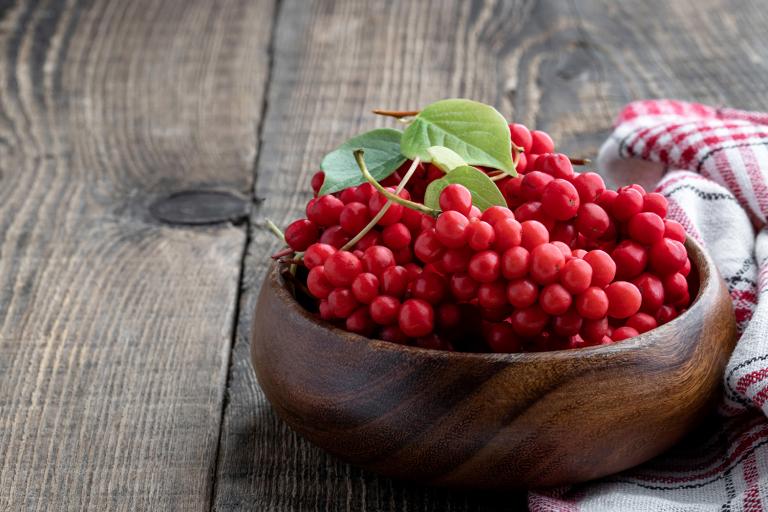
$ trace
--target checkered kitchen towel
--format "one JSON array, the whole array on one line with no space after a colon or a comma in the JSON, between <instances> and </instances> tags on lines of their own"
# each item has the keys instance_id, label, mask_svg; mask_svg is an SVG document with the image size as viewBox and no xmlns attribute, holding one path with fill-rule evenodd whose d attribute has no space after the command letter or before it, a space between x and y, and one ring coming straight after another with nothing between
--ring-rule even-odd
<instances>
[{"instance_id":1,"label":"checkered kitchen towel","mask_svg":"<svg viewBox=\"0 0 768 512\"><path fill-rule=\"evenodd\" d=\"M651 100L632 103L620 113L614 132L601 148L597 166L608 182L624 184L634 181L647 185L661 177L656 189L670 200L669 216L681 222L688 232L707 247L729 287L741 336L723 377L725 390L718 414L671 451L640 467L588 484L529 493L529 507L535 511L762 511L768 508L768 332L768 115L669 100Z\"/></svg>"}]
</instances>

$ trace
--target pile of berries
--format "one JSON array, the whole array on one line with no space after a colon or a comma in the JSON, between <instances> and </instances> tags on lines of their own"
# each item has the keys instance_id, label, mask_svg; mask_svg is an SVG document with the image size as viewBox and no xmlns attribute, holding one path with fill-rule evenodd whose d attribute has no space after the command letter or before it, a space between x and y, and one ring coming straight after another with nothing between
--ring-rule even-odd
<instances>
[{"instance_id":1,"label":"pile of berries","mask_svg":"<svg viewBox=\"0 0 768 512\"><path fill-rule=\"evenodd\" d=\"M324 177L321 171L311 181L316 196L307 203L306 218L291 223L285 231L286 242L301 258L308 291L317 301L320 318L343 325L349 331L401 344L446 350L508 352L553 350L614 343L640 334L675 318L689 306L695 285L680 223L666 219L667 199L636 184L615 191L607 189L601 177L593 172L576 173L569 157L554 152L553 140L543 131L530 131L522 124L511 124L511 142L519 149L518 176L496 180L508 207L493 206L482 212L472 203L471 191L459 184L450 184L439 196L440 211L431 215L388 200L370 182L317 198ZM426 185L445 174L431 164L420 165L402 190L396 189L412 162L408 162L381 184L404 199L422 202ZM371 220L386 206L387 210L374 227L364 232ZM496 178L499 171L481 169Z\"/></svg>"}]
</instances>

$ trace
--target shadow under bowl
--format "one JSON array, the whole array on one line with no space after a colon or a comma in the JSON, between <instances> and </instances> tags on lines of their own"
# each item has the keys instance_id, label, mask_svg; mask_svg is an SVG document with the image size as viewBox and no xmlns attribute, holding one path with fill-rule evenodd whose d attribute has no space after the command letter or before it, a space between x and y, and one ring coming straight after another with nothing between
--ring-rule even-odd
<instances>
[{"instance_id":1,"label":"shadow under bowl","mask_svg":"<svg viewBox=\"0 0 768 512\"><path fill-rule=\"evenodd\" d=\"M690 238L685 242L692 264L699 277L698 293L691 307L678 318L647 333L612 345L549 352L504 354L447 352L409 347L363 337L332 326L301 307L285 286L275 265L270 270L259 295L252 333L252 361L259 383L275 410L288 425L313 443L345 461L383 475L445 486L502 489L548 486L580 482L611 474L644 462L671 447L709 411L718 396L723 369L736 342L735 321L729 294L711 258Z\"/></svg>"}]
</instances>

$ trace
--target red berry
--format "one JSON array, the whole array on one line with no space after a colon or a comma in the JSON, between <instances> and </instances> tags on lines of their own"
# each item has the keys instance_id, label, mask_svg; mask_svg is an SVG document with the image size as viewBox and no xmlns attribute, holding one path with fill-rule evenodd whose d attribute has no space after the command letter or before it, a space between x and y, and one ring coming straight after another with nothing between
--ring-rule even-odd
<instances>
[{"instance_id":1,"label":"red berry","mask_svg":"<svg viewBox=\"0 0 768 512\"><path fill-rule=\"evenodd\" d=\"M354 249L365 252L364 251L373 246L380 245L380 235L378 231L372 230L367 233L355 244Z\"/></svg>"},{"instance_id":2,"label":"red berry","mask_svg":"<svg viewBox=\"0 0 768 512\"><path fill-rule=\"evenodd\" d=\"M586 261L574 258L567 261L564 265L560 273L560 282L571 294L579 294L583 292L589 287L592 282L593 276L593 270L590 264Z\"/></svg>"},{"instance_id":3,"label":"red berry","mask_svg":"<svg viewBox=\"0 0 768 512\"><path fill-rule=\"evenodd\" d=\"M656 313L656 318L658 325L662 325L676 318L678 314L676 309L672 306L668 305L663 305L665 306L660 307Z\"/></svg>"},{"instance_id":4,"label":"red berry","mask_svg":"<svg viewBox=\"0 0 768 512\"><path fill-rule=\"evenodd\" d=\"M401 249L409 246L412 236L410 231L406 225L402 223L395 223L384 228L381 235L384 244L388 247L393 250Z\"/></svg>"},{"instance_id":5,"label":"red berry","mask_svg":"<svg viewBox=\"0 0 768 512\"><path fill-rule=\"evenodd\" d=\"M318 171L312 176L311 181L311 187L314 193L318 194L323 185L325 176L323 171Z\"/></svg>"},{"instance_id":6,"label":"red berry","mask_svg":"<svg viewBox=\"0 0 768 512\"><path fill-rule=\"evenodd\" d=\"M378 221L377 225L386 226L399 222L402 216L404 208L403 205L392 203L382 218ZM372 217L377 215L378 213L388 202L387 198L377 191L369 200L368 204L369 212ZM386 189L393 193L395 192L395 187L389 187ZM401 197L406 195L408 191L404 190L400 193Z\"/></svg>"},{"instance_id":7,"label":"red berry","mask_svg":"<svg viewBox=\"0 0 768 512\"><path fill-rule=\"evenodd\" d=\"M306 219L300 219L291 223L286 229L284 233L286 242L294 251L301 252L307 249L311 244L315 243L318 239L319 234L317 226L312 222Z\"/></svg>"},{"instance_id":8,"label":"red berry","mask_svg":"<svg viewBox=\"0 0 768 512\"><path fill-rule=\"evenodd\" d=\"M334 319L334 316L327 299L321 299L318 306L320 318L324 320L330 320Z\"/></svg>"},{"instance_id":9,"label":"red berry","mask_svg":"<svg viewBox=\"0 0 768 512\"><path fill-rule=\"evenodd\" d=\"M477 293L478 302L481 307L490 310L497 310L507 305L506 287L503 281L490 282L480 284Z\"/></svg>"},{"instance_id":10,"label":"red berry","mask_svg":"<svg viewBox=\"0 0 768 512\"><path fill-rule=\"evenodd\" d=\"M661 307L664 302L665 298L664 288L661 280L655 275L648 273L644 273L632 281L641 293L642 300L641 303L641 311L648 313L655 313Z\"/></svg>"},{"instance_id":11,"label":"red berry","mask_svg":"<svg viewBox=\"0 0 768 512\"><path fill-rule=\"evenodd\" d=\"M615 281L606 287L605 292L609 300L608 316L615 318L627 318L633 315L639 311L641 304L641 294L639 290L634 284L624 281Z\"/></svg>"},{"instance_id":12,"label":"red berry","mask_svg":"<svg viewBox=\"0 0 768 512\"><path fill-rule=\"evenodd\" d=\"M668 206L668 201L663 195L655 192L645 194L643 202L643 211L655 213L662 218L666 217Z\"/></svg>"},{"instance_id":13,"label":"red berry","mask_svg":"<svg viewBox=\"0 0 768 512\"><path fill-rule=\"evenodd\" d=\"M352 314L360 305L349 288L335 288L328 296L328 300L331 310L336 318L345 318Z\"/></svg>"},{"instance_id":14,"label":"red berry","mask_svg":"<svg viewBox=\"0 0 768 512\"><path fill-rule=\"evenodd\" d=\"M371 218L368 207L364 204L359 202L350 202L344 206L339 215L339 224L348 235L355 236L370 222Z\"/></svg>"},{"instance_id":15,"label":"red berry","mask_svg":"<svg viewBox=\"0 0 768 512\"><path fill-rule=\"evenodd\" d=\"M521 349L521 344L511 324L506 322L496 322L489 324L484 333L484 338L491 351L497 353L508 353L519 352Z\"/></svg>"},{"instance_id":16,"label":"red berry","mask_svg":"<svg viewBox=\"0 0 768 512\"><path fill-rule=\"evenodd\" d=\"M559 273L565 263L565 258L559 248L550 242L536 246L531 252L531 259L530 274L533 280L541 284L548 284L556 281Z\"/></svg>"},{"instance_id":17,"label":"red berry","mask_svg":"<svg viewBox=\"0 0 768 512\"><path fill-rule=\"evenodd\" d=\"M333 226L324 231L320 238L320 242L326 244L330 245L338 249L344 246L351 238L350 236L346 234L341 226Z\"/></svg>"},{"instance_id":18,"label":"red berry","mask_svg":"<svg viewBox=\"0 0 768 512\"><path fill-rule=\"evenodd\" d=\"M382 295L375 298L374 302L371 302L369 310L370 316L374 322L380 325L390 325L396 323L398 319L398 315L400 308L400 301L396 298L389 296Z\"/></svg>"},{"instance_id":19,"label":"red berry","mask_svg":"<svg viewBox=\"0 0 768 512\"><path fill-rule=\"evenodd\" d=\"M570 293L561 285L557 283L553 283L546 286L542 289L539 295L539 303L544 312L550 315L562 315L569 309L572 303L572 298Z\"/></svg>"},{"instance_id":20,"label":"red berry","mask_svg":"<svg viewBox=\"0 0 768 512\"><path fill-rule=\"evenodd\" d=\"M535 336L543 331L549 319L548 315L538 306L532 306L527 308L515 310L510 317L510 323L517 334L521 336L530 337Z\"/></svg>"},{"instance_id":21,"label":"red berry","mask_svg":"<svg viewBox=\"0 0 768 512\"><path fill-rule=\"evenodd\" d=\"M676 221L669 219L665 219L664 224L665 228L664 237L684 243L686 239L686 234L685 230L681 224Z\"/></svg>"},{"instance_id":22,"label":"red berry","mask_svg":"<svg viewBox=\"0 0 768 512\"><path fill-rule=\"evenodd\" d=\"M470 211L467 216L469 220L476 219L480 219L482 215L482 214L481 210L477 207L473 205L470 209Z\"/></svg>"},{"instance_id":23,"label":"red berry","mask_svg":"<svg viewBox=\"0 0 768 512\"><path fill-rule=\"evenodd\" d=\"M549 153L539 157L536 162L536 170L539 171L544 172L556 178L566 179L570 178L574 174L574 170L569 158L566 155L557 153Z\"/></svg>"},{"instance_id":24,"label":"red berry","mask_svg":"<svg viewBox=\"0 0 768 512\"><path fill-rule=\"evenodd\" d=\"M370 316L368 307L359 307L349 316L347 318L345 322L346 330L365 336L371 336L376 328Z\"/></svg>"},{"instance_id":25,"label":"red berry","mask_svg":"<svg viewBox=\"0 0 768 512\"><path fill-rule=\"evenodd\" d=\"M607 213L602 207L595 203L586 203L581 206L578 212L575 223L576 229L586 238L592 240L596 240L605 234L609 228L610 224L610 219Z\"/></svg>"},{"instance_id":26,"label":"red berry","mask_svg":"<svg viewBox=\"0 0 768 512\"><path fill-rule=\"evenodd\" d=\"M466 229L469 223L465 215L453 210L449 210L440 214L436 221L435 230L438 238L443 245L450 248L456 248L463 247L466 243Z\"/></svg>"},{"instance_id":27,"label":"red berry","mask_svg":"<svg viewBox=\"0 0 768 512\"><path fill-rule=\"evenodd\" d=\"M521 238L520 245L529 250L529 251L536 247L549 241L549 232L543 224L534 220L530 220L521 223Z\"/></svg>"},{"instance_id":28,"label":"red berry","mask_svg":"<svg viewBox=\"0 0 768 512\"><path fill-rule=\"evenodd\" d=\"M691 269L691 263L689 258L686 258L686 260L683 266L680 271L680 272L683 276L688 277L690 273Z\"/></svg>"},{"instance_id":29,"label":"red berry","mask_svg":"<svg viewBox=\"0 0 768 512\"><path fill-rule=\"evenodd\" d=\"M620 341L640 335L636 329L628 326L624 326L617 329L613 332L612 339L614 342Z\"/></svg>"},{"instance_id":30,"label":"red berry","mask_svg":"<svg viewBox=\"0 0 768 512\"><path fill-rule=\"evenodd\" d=\"M453 347L450 342L441 338L437 333L433 333L426 336L418 337L414 342L415 346L426 349L448 351L454 351Z\"/></svg>"},{"instance_id":31,"label":"red berry","mask_svg":"<svg viewBox=\"0 0 768 512\"><path fill-rule=\"evenodd\" d=\"M466 271L470 260L474 253L467 247L459 249L447 249L442 255L440 261L445 272L451 274Z\"/></svg>"},{"instance_id":32,"label":"red berry","mask_svg":"<svg viewBox=\"0 0 768 512\"><path fill-rule=\"evenodd\" d=\"M507 286L507 301L516 308L526 308L534 304L538 297L538 286L529 279L517 279L519 280L510 281Z\"/></svg>"},{"instance_id":33,"label":"red berry","mask_svg":"<svg viewBox=\"0 0 768 512\"><path fill-rule=\"evenodd\" d=\"M545 213L554 218L561 221L568 220L575 216L578 210L580 203L578 192L574 186L569 182L563 179L555 179L545 187L541 197L542 207Z\"/></svg>"},{"instance_id":34,"label":"red berry","mask_svg":"<svg viewBox=\"0 0 768 512\"><path fill-rule=\"evenodd\" d=\"M593 272L591 285L602 288L608 285L614 278L616 274L616 264L609 254L601 250L592 250L582 257L592 268Z\"/></svg>"},{"instance_id":35,"label":"red berry","mask_svg":"<svg viewBox=\"0 0 768 512\"><path fill-rule=\"evenodd\" d=\"M307 217L318 226L325 227L329 227L338 224L341 213L345 206L343 202L337 198L331 195L323 195L314 200L311 206L307 208Z\"/></svg>"},{"instance_id":36,"label":"red berry","mask_svg":"<svg viewBox=\"0 0 768 512\"><path fill-rule=\"evenodd\" d=\"M379 338L383 340L399 344L406 345L409 340L408 336L403 333L399 326L395 325L390 325L381 328L379 332Z\"/></svg>"},{"instance_id":37,"label":"red berry","mask_svg":"<svg viewBox=\"0 0 768 512\"><path fill-rule=\"evenodd\" d=\"M522 147L524 152L527 153L531 152L533 142L531 133L525 125L517 123L514 123L509 125L511 139L514 144L519 147Z\"/></svg>"},{"instance_id":38,"label":"red berry","mask_svg":"<svg viewBox=\"0 0 768 512\"><path fill-rule=\"evenodd\" d=\"M525 173L528 167L527 162L527 158L526 153L521 153L520 152L519 157L517 164L515 168L518 173L521 174Z\"/></svg>"},{"instance_id":39,"label":"red berry","mask_svg":"<svg viewBox=\"0 0 768 512\"><path fill-rule=\"evenodd\" d=\"M607 335L609 331L609 325L607 317L600 317L602 318L590 319L585 319L582 324L580 334L583 339L592 344L598 344L602 341L603 337Z\"/></svg>"},{"instance_id":40,"label":"red berry","mask_svg":"<svg viewBox=\"0 0 768 512\"><path fill-rule=\"evenodd\" d=\"M471 192L464 186L460 184L450 184L439 194L439 206L442 211L456 211L465 217L469 214L472 204L472 199Z\"/></svg>"},{"instance_id":41,"label":"red berry","mask_svg":"<svg viewBox=\"0 0 768 512\"><path fill-rule=\"evenodd\" d=\"M531 131L532 143L530 153L536 154L551 153L554 151L554 143L551 137L546 132L538 130Z\"/></svg>"},{"instance_id":42,"label":"red berry","mask_svg":"<svg viewBox=\"0 0 768 512\"><path fill-rule=\"evenodd\" d=\"M550 232L550 239L554 241L560 241L570 246L574 244L577 237L577 231L573 224L569 222L558 222Z\"/></svg>"},{"instance_id":43,"label":"red berry","mask_svg":"<svg viewBox=\"0 0 768 512\"><path fill-rule=\"evenodd\" d=\"M530 266L530 255L529 251L522 247L518 246L507 250L502 254L501 261L501 272L505 279L515 279L523 277L528 274Z\"/></svg>"},{"instance_id":44,"label":"red berry","mask_svg":"<svg viewBox=\"0 0 768 512\"><path fill-rule=\"evenodd\" d=\"M594 203L606 189L605 184L601 176L594 172L585 172L576 176L572 183L578 192L580 199L582 203Z\"/></svg>"},{"instance_id":45,"label":"red berry","mask_svg":"<svg viewBox=\"0 0 768 512\"><path fill-rule=\"evenodd\" d=\"M629 235L636 241L646 245L650 245L662 239L664 235L665 228L663 219L655 213L649 212L636 213L629 221L628 228Z\"/></svg>"},{"instance_id":46,"label":"red berry","mask_svg":"<svg viewBox=\"0 0 768 512\"><path fill-rule=\"evenodd\" d=\"M613 208L613 205L618 195L616 191L610 189L606 189L599 195L595 203L602 207L602 208L608 212L611 212Z\"/></svg>"},{"instance_id":47,"label":"red berry","mask_svg":"<svg viewBox=\"0 0 768 512\"><path fill-rule=\"evenodd\" d=\"M612 204L612 212L614 217L618 220L624 222L629 220L634 215L642 211L643 201L643 195L635 189L631 188L623 188L618 194Z\"/></svg>"},{"instance_id":48,"label":"red berry","mask_svg":"<svg viewBox=\"0 0 768 512\"><path fill-rule=\"evenodd\" d=\"M552 329L554 333L560 336L573 336L578 334L581 329L583 322L582 318L575 309L572 308L560 315L553 318Z\"/></svg>"},{"instance_id":49,"label":"red berry","mask_svg":"<svg viewBox=\"0 0 768 512\"><path fill-rule=\"evenodd\" d=\"M481 283L489 283L495 281L499 277L501 269L499 254L491 250L487 250L475 254L469 261L468 272L471 278Z\"/></svg>"},{"instance_id":50,"label":"red berry","mask_svg":"<svg viewBox=\"0 0 768 512\"><path fill-rule=\"evenodd\" d=\"M648 252L645 247L631 240L624 240L614 249L611 255L616 264L616 277L620 279L630 279L635 277L644 271L648 261Z\"/></svg>"},{"instance_id":51,"label":"red berry","mask_svg":"<svg viewBox=\"0 0 768 512\"><path fill-rule=\"evenodd\" d=\"M522 228L520 222L519 222L513 218L507 218L497 221L493 226L494 236L495 242L495 246L498 251L503 251L509 248L517 246L521 244Z\"/></svg>"},{"instance_id":52,"label":"red berry","mask_svg":"<svg viewBox=\"0 0 768 512\"><path fill-rule=\"evenodd\" d=\"M599 319L603 317L607 314L609 303L608 297L602 289L592 286L577 296L575 301L576 309L581 316L587 319Z\"/></svg>"},{"instance_id":53,"label":"red berry","mask_svg":"<svg viewBox=\"0 0 768 512\"><path fill-rule=\"evenodd\" d=\"M307 278L307 286L310 292L315 298L322 299L327 298L330 293L334 288L334 286L328 279L323 265L312 268L310 271Z\"/></svg>"},{"instance_id":54,"label":"red berry","mask_svg":"<svg viewBox=\"0 0 768 512\"><path fill-rule=\"evenodd\" d=\"M352 283L351 288L353 294L358 301L364 304L369 304L378 296L379 286L379 280L377 276L371 273L366 272L356 276Z\"/></svg>"},{"instance_id":55,"label":"red berry","mask_svg":"<svg viewBox=\"0 0 768 512\"><path fill-rule=\"evenodd\" d=\"M374 275L379 276L388 268L393 266L396 264L394 255L389 248L379 245L374 245L365 250L362 258L362 262L366 270Z\"/></svg>"},{"instance_id":56,"label":"red berry","mask_svg":"<svg viewBox=\"0 0 768 512\"><path fill-rule=\"evenodd\" d=\"M317 266L323 265L328 257L336 252L336 248L330 245L321 243L315 243L308 247L304 254L303 260L305 265L309 270Z\"/></svg>"},{"instance_id":57,"label":"red berry","mask_svg":"<svg viewBox=\"0 0 768 512\"><path fill-rule=\"evenodd\" d=\"M460 273L451 275L449 282L449 286L452 294L458 301L468 301L474 298L479 287L479 283L466 274Z\"/></svg>"},{"instance_id":58,"label":"red berry","mask_svg":"<svg viewBox=\"0 0 768 512\"><path fill-rule=\"evenodd\" d=\"M434 227L423 231L416 239L414 246L414 255L420 260L425 263L430 263L438 260L441 256L444 248L437 236Z\"/></svg>"},{"instance_id":59,"label":"red berry","mask_svg":"<svg viewBox=\"0 0 768 512\"><path fill-rule=\"evenodd\" d=\"M523 198L527 201L536 201L540 199L544 190L548 184L555 179L550 175L539 171L532 171L525 175L521 184L520 192Z\"/></svg>"},{"instance_id":60,"label":"red berry","mask_svg":"<svg viewBox=\"0 0 768 512\"><path fill-rule=\"evenodd\" d=\"M447 284L443 277L437 274L430 272L422 272L412 283L411 290L412 296L416 298L421 299L433 304L438 304L444 299L447 293Z\"/></svg>"},{"instance_id":61,"label":"red berry","mask_svg":"<svg viewBox=\"0 0 768 512\"><path fill-rule=\"evenodd\" d=\"M689 295L688 284L686 278L680 273L668 274L663 279L663 283L665 300L669 303L674 304L680 301L684 301Z\"/></svg>"},{"instance_id":62,"label":"red berry","mask_svg":"<svg viewBox=\"0 0 768 512\"><path fill-rule=\"evenodd\" d=\"M470 248L476 251L482 251L490 248L494 242L495 238L495 232L493 227L487 222L480 220L476 220L469 223L466 229L467 242Z\"/></svg>"},{"instance_id":63,"label":"red berry","mask_svg":"<svg viewBox=\"0 0 768 512\"><path fill-rule=\"evenodd\" d=\"M650 266L658 275L665 275L677 272L684 266L687 255L686 249L682 243L673 239L664 238L651 246L649 253Z\"/></svg>"},{"instance_id":64,"label":"red berry","mask_svg":"<svg viewBox=\"0 0 768 512\"><path fill-rule=\"evenodd\" d=\"M633 328L639 333L643 333L653 329L657 326L657 322L655 318L647 313L639 312L627 319L626 326Z\"/></svg>"},{"instance_id":65,"label":"red berry","mask_svg":"<svg viewBox=\"0 0 768 512\"><path fill-rule=\"evenodd\" d=\"M401 307L398 316L398 324L403 333L410 337L421 337L431 333L434 327L434 312L432 306L424 300L411 298L405 301Z\"/></svg>"},{"instance_id":66,"label":"red berry","mask_svg":"<svg viewBox=\"0 0 768 512\"><path fill-rule=\"evenodd\" d=\"M514 215L511 210L505 207L499 206L494 205L485 210L482 214L481 220L486 222L492 226L497 222L502 219L507 218L514 218Z\"/></svg>"},{"instance_id":67,"label":"red berry","mask_svg":"<svg viewBox=\"0 0 768 512\"><path fill-rule=\"evenodd\" d=\"M411 281L408 270L402 266L393 266L388 268L382 273L380 281L382 293L396 297L401 297L405 294L409 282Z\"/></svg>"},{"instance_id":68,"label":"red berry","mask_svg":"<svg viewBox=\"0 0 768 512\"><path fill-rule=\"evenodd\" d=\"M516 177L509 179L502 189L502 192L509 206L514 207L520 204L524 200L522 196L522 186L523 176L519 175Z\"/></svg>"},{"instance_id":69,"label":"red berry","mask_svg":"<svg viewBox=\"0 0 768 512\"><path fill-rule=\"evenodd\" d=\"M339 251L328 257L324 266L326 276L331 284L338 287L350 285L357 275L363 271L363 264L358 257L347 251Z\"/></svg>"}]
</instances>

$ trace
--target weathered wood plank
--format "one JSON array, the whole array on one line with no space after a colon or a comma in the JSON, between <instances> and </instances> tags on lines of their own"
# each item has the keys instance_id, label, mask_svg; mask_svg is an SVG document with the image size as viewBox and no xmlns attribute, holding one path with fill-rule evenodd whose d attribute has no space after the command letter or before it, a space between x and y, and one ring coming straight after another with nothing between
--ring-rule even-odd
<instances>
[{"instance_id":1,"label":"weathered wood plank","mask_svg":"<svg viewBox=\"0 0 768 512\"><path fill-rule=\"evenodd\" d=\"M278 245L260 228L266 215L282 225L301 214L309 189L308 182L323 154L346 137L372 127L392 124L367 113L372 108L414 109L440 97L465 96L495 104L505 115L550 131L563 149L574 156L593 156L610 130L611 122L622 105L635 98L668 96L750 108L768 108L768 99L759 92L768 75L763 29L766 16L759 2L740 3L738 9L721 0L664 2L615 2L608 0L514 2L441 0L377 2L285 0L278 17L272 78L258 164L256 194L266 199L254 216L254 228L249 248L221 442L215 502L216 510L510 510L522 505L519 496L448 492L379 478L336 461L296 436L276 419L254 379L248 356L251 312L270 252Z\"/></svg>"},{"instance_id":2,"label":"weathered wood plank","mask_svg":"<svg viewBox=\"0 0 768 512\"><path fill-rule=\"evenodd\" d=\"M246 240L245 228L226 222L198 228L166 226L151 216L148 206L181 189L218 190L250 197L256 134L267 67L273 4L272 0L246 0L164 2L115 0L98 2L22 2L4 7L0 23L0 455L0 510L209 510L241 262ZM206 214L216 219L217 202L213 199Z\"/></svg>"}]
</instances>

